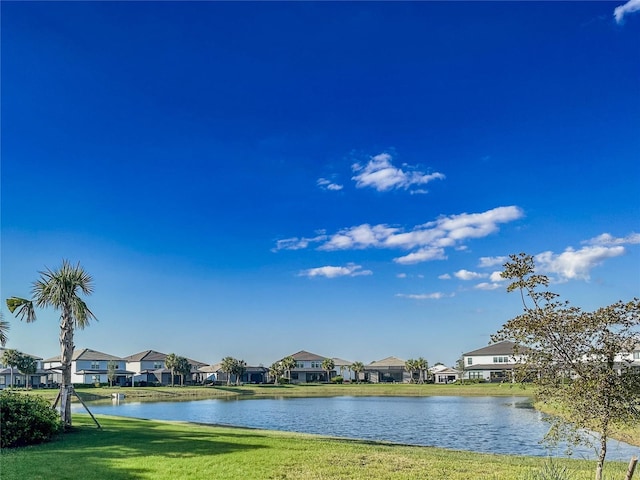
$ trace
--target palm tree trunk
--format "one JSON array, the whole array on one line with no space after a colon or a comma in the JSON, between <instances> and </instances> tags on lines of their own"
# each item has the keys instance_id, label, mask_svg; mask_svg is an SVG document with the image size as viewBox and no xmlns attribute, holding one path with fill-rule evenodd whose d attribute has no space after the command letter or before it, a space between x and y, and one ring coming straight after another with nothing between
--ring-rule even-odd
<instances>
[{"instance_id":1,"label":"palm tree trunk","mask_svg":"<svg viewBox=\"0 0 640 480\"><path fill-rule=\"evenodd\" d=\"M68 308L64 308L61 320L61 330L60 337L61 353L62 377L61 392L63 392L62 399L64 399L61 405L61 419L65 429L72 426L71 411L71 396L72 392L71 371L71 365L73 353L73 320Z\"/></svg>"}]
</instances>

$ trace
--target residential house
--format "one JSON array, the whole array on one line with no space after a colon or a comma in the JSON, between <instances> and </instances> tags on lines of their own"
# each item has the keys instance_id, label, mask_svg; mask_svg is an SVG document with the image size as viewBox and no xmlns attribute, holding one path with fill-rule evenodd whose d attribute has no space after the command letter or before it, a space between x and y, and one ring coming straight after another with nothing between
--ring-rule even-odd
<instances>
[{"instance_id":1,"label":"residential house","mask_svg":"<svg viewBox=\"0 0 640 480\"><path fill-rule=\"evenodd\" d=\"M291 383L302 383L327 382L337 374L335 368L329 372L329 379L327 376L327 371L323 370L322 363L325 359L330 358L311 353L303 350L291 355L296 362L296 366L291 372Z\"/></svg>"},{"instance_id":2,"label":"residential house","mask_svg":"<svg viewBox=\"0 0 640 480\"><path fill-rule=\"evenodd\" d=\"M355 373L351 369L353 362L339 358L335 357L333 359L336 370L340 376L342 376L344 381L347 382L355 381L355 377L356 377Z\"/></svg>"},{"instance_id":3,"label":"residential house","mask_svg":"<svg viewBox=\"0 0 640 480\"><path fill-rule=\"evenodd\" d=\"M125 360L119 357L87 348L77 350L74 350L71 363L71 382L74 384L96 384L100 383L105 384L109 383L109 377L110 363L115 367L113 371L115 376L113 380L114 385L124 386L131 383L131 378L135 372L127 370ZM61 356L56 356L43 361L43 367L53 373L53 381L56 383L61 383Z\"/></svg>"},{"instance_id":4,"label":"residential house","mask_svg":"<svg viewBox=\"0 0 640 480\"><path fill-rule=\"evenodd\" d=\"M453 383L460 378L460 373L459 371L441 364L439 364L429 369L430 375L432 376L434 383L439 384L446 384Z\"/></svg>"},{"instance_id":5,"label":"residential house","mask_svg":"<svg viewBox=\"0 0 640 480\"><path fill-rule=\"evenodd\" d=\"M260 384L267 383L268 379L268 369L262 366L246 366L243 374L237 379L235 374L228 374L222 370L222 363L218 363L216 364L202 367L199 369L203 376L203 382L210 382L220 384L224 384L229 383L234 384L239 383L246 384Z\"/></svg>"},{"instance_id":6,"label":"residential house","mask_svg":"<svg viewBox=\"0 0 640 480\"><path fill-rule=\"evenodd\" d=\"M496 382L511 381L513 377L512 373L515 366L520 362L522 355L516 353L515 347L515 343L508 341L503 341L478 349L463 354L464 370L464 378L472 380L481 380L489 382Z\"/></svg>"},{"instance_id":7,"label":"residential house","mask_svg":"<svg viewBox=\"0 0 640 480\"><path fill-rule=\"evenodd\" d=\"M0 390L11 386L13 380L13 386L23 388L26 384L29 388L48 387L48 373L42 367L42 358L40 357L22 352L19 352L36 360L36 373L29 375L25 379L25 375L20 372L18 368L14 366L4 365L1 360L0 361ZM6 348L0 348L0 359Z\"/></svg>"},{"instance_id":8,"label":"residential house","mask_svg":"<svg viewBox=\"0 0 640 480\"><path fill-rule=\"evenodd\" d=\"M166 368L165 362L167 354L153 350L148 350L124 357L128 370L134 371L134 382L140 386L155 385L170 385L172 381L171 370ZM191 373L188 378L183 379L185 384L192 383L201 383L206 377L206 373L199 370L208 364L190 359L188 359L191 369ZM173 381L177 384L183 383L180 375L174 375Z\"/></svg>"},{"instance_id":9,"label":"residential house","mask_svg":"<svg viewBox=\"0 0 640 480\"><path fill-rule=\"evenodd\" d=\"M393 356L391 356L381 360L372 362L364 367L365 380L374 383L387 383L391 382L396 383L408 382L412 379L410 373L406 371L405 366L406 361Z\"/></svg>"}]
</instances>

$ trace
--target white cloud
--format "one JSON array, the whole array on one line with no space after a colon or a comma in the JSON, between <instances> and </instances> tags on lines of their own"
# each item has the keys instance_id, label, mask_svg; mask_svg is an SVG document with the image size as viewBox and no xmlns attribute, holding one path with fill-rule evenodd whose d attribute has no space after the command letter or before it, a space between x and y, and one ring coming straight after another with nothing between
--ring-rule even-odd
<instances>
[{"instance_id":1,"label":"white cloud","mask_svg":"<svg viewBox=\"0 0 640 480\"><path fill-rule=\"evenodd\" d=\"M599 265L606 259L616 257L625 253L625 248L619 245L615 246L603 246L595 245L593 246L585 246L579 250L575 250L570 247L560 254L555 254L550 251L544 252L535 256L536 265L545 272L559 275L557 280L566 281L570 279L575 279L590 280L590 270Z\"/></svg>"},{"instance_id":2,"label":"white cloud","mask_svg":"<svg viewBox=\"0 0 640 480\"><path fill-rule=\"evenodd\" d=\"M496 257L481 257L479 263L479 267L484 268L492 267L498 265L504 265L510 258L506 256L498 256Z\"/></svg>"},{"instance_id":3,"label":"white cloud","mask_svg":"<svg viewBox=\"0 0 640 480\"><path fill-rule=\"evenodd\" d=\"M615 19L618 24L623 24L625 15L639 11L640 11L640 0L630 0L623 5L616 7L613 14Z\"/></svg>"},{"instance_id":4,"label":"white cloud","mask_svg":"<svg viewBox=\"0 0 640 480\"><path fill-rule=\"evenodd\" d=\"M415 294L396 294L397 297L412 299L417 300L423 300L432 299L436 300L448 297L454 297L454 294L450 294L448 295L441 292L433 292L435 293Z\"/></svg>"},{"instance_id":5,"label":"white cloud","mask_svg":"<svg viewBox=\"0 0 640 480\"><path fill-rule=\"evenodd\" d=\"M279 241L275 250L306 248L312 243L319 243L318 249L330 251L335 250L377 248L414 250L406 255L393 259L398 264L413 264L426 261L446 259L445 248L459 248L465 240L487 236L499 230L499 224L514 221L524 216L522 210L515 206L498 207L481 213L442 216L434 221L413 227L410 231L405 231L401 228L384 224L372 225L364 224L342 229L330 236L323 234L313 238L294 238Z\"/></svg>"},{"instance_id":6,"label":"white cloud","mask_svg":"<svg viewBox=\"0 0 640 480\"><path fill-rule=\"evenodd\" d=\"M490 276L490 281L496 283L503 282L507 279L504 279L501 275L502 272L500 271L494 271Z\"/></svg>"},{"instance_id":7,"label":"white cloud","mask_svg":"<svg viewBox=\"0 0 640 480\"><path fill-rule=\"evenodd\" d=\"M497 283L493 283L483 282L474 286L475 289L484 290L494 290L502 287L504 286Z\"/></svg>"},{"instance_id":8,"label":"white cloud","mask_svg":"<svg viewBox=\"0 0 640 480\"><path fill-rule=\"evenodd\" d=\"M405 273L400 273L395 276L398 278L403 278L401 279L407 278L407 274Z\"/></svg>"},{"instance_id":9,"label":"white cloud","mask_svg":"<svg viewBox=\"0 0 640 480\"><path fill-rule=\"evenodd\" d=\"M609 246L629 244L640 244L640 234L636 233L632 233L624 237L617 238L608 233L604 233L587 241L581 243L592 245Z\"/></svg>"},{"instance_id":10,"label":"white cloud","mask_svg":"<svg viewBox=\"0 0 640 480\"><path fill-rule=\"evenodd\" d=\"M452 278L450 274L446 273L439 276L438 275L438 279L445 280L450 280Z\"/></svg>"},{"instance_id":11,"label":"white cloud","mask_svg":"<svg viewBox=\"0 0 640 480\"><path fill-rule=\"evenodd\" d=\"M323 178L319 178L317 181L317 185L323 189L333 191L338 191L343 189L343 185L335 183L330 180Z\"/></svg>"},{"instance_id":12,"label":"white cloud","mask_svg":"<svg viewBox=\"0 0 640 480\"><path fill-rule=\"evenodd\" d=\"M316 277L320 277L333 278L347 276L352 277L366 275L372 275L372 270L363 270L362 266L350 263L345 266L326 266L308 269L302 271L297 275L311 278Z\"/></svg>"},{"instance_id":13,"label":"white cloud","mask_svg":"<svg viewBox=\"0 0 640 480\"><path fill-rule=\"evenodd\" d=\"M473 280L481 278L484 278L488 275L462 269L454 273L454 276L459 279L467 281L469 280Z\"/></svg>"},{"instance_id":14,"label":"white cloud","mask_svg":"<svg viewBox=\"0 0 640 480\"><path fill-rule=\"evenodd\" d=\"M446 177L441 173L436 172L429 174L413 170L409 166L407 172L392 165L392 156L387 153L381 153L371 158L367 164L363 165L357 163L352 165L352 170L355 175L351 178L356 181L356 187L361 188L370 187L375 189L380 192L390 190L402 188L407 190L413 186L424 185L436 179L443 179ZM426 193L425 189L420 189L413 192L416 193Z\"/></svg>"}]
</instances>

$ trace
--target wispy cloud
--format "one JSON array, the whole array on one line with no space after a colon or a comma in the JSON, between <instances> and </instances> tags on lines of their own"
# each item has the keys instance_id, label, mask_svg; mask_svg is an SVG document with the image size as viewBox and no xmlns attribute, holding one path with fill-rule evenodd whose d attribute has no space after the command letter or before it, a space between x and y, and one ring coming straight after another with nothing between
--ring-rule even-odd
<instances>
[{"instance_id":1,"label":"wispy cloud","mask_svg":"<svg viewBox=\"0 0 640 480\"><path fill-rule=\"evenodd\" d=\"M452 278L450 274L446 273L441 275L440 276L439 274L438 279L445 280L450 280Z\"/></svg>"},{"instance_id":2,"label":"wispy cloud","mask_svg":"<svg viewBox=\"0 0 640 480\"><path fill-rule=\"evenodd\" d=\"M342 190L343 189L343 185L333 182L330 180L323 178L319 178L317 181L317 185L321 188L325 190L336 191Z\"/></svg>"},{"instance_id":3,"label":"wispy cloud","mask_svg":"<svg viewBox=\"0 0 640 480\"><path fill-rule=\"evenodd\" d=\"M370 270L364 270L362 266L350 263L345 266L326 266L308 269L306 270L300 271L298 275L311 278L316 277L336 278L337 277L351 277L367 275L371 275L374 273Z\"/></svg>"},{"instance_id":4,"label":"wispy cloud","mask_svg":"<svg viewBox=\"0 0 640 480\"><path fill-rule=\"evenodd\" d=\"M632 233L624 237L614 237L608 233L603 233L603 234L583 242L581 243L590 245L611 246L617 245L632 244L640 244L640 234L636 233Z\"/></svg>"},{"instance_id":5,"label":"wispy cloud","mask_svg":"<svg viewBox=\"0 0 640 480\"><path fill-rule=\"evenodd\" d=\"M503 285L499 283L489 282L483 282L474 286L475 289L484 290L493 290L504 287L503 286Z\"/></svg>"},{"instance_id":6,"label":"wispy cloud","mask_svg":"<svg viewBox=\"0 0 640 480\"><path fill-rule=\"evenodd\" d=\"M615 20L618 24L622 24L624 21L624 17L629 14L635 12L640 11L640 0L629 0L628 2L615 8L613 13Z\"/></svg>"},{"instance_id":7,"label":"wispy cloud","mask_svg":"<svg viewBox=\"0 0 640 480\"><path fill-rule=\"evenodd\" d=\"M401 228L384 224L373 225L365 224L343 229L332 235L323 234L313 238L292 238L278 241L274 250L306 248L316 242L319 250L341 250L375 248L414 250L408 254L394 259L397 264L413 264L428 261L446 259L445 248L458 248L460 244L470 239L485 237L499 230L499 224L511 222L523 217L523 211L517 206L505 206L479 213L442 216L435 220L412 228L408 231Z\"/></svg>"},{"instance_id":8,"label":"wispy cloud","mask_svg":"<svg viewBox=\"0 0 640 480\"><path fill-rule=\"evenodd\" d=\"M417 300L437 300L448 297L453 297L455 294L445 294L441 292L433 292L435 293L412 294L396 294L397 297L412 299Z\"/></svg>"},{"instance_id":9,"label":"wispy cloud","mask_svg":"<svg viewBox=\"0 0 640 480\"><path fill-rule=\"evenodd\" d=\"M405 170L394 166L392 163L392 156L387 153L382 153L372 157L366 164L356 163L352 165L352 170L355 175L351 178L355 181L358 188L363 188L370 187L375 189L380 192L389 190L400 189L408 190L415 186L425 185L433 180L446 178L444 174L437 172L427 174L407 165L403 165ZM426 193L425 189L417 189L412 193Z\"/></svg>"}]
</instances>

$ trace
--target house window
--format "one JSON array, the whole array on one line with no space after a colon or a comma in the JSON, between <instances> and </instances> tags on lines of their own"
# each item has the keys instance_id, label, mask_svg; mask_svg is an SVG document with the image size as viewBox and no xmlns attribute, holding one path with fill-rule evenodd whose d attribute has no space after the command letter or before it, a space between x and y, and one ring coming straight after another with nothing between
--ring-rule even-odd
<instances>
[{"instance_id":1,"label":"house window","mask_svg":"<svg viewBox=\"0 0 640 480\"><path fill-rule=\"evenodd\" d=\"M321 368L321 363L319 362L311 362L311 368Z\"/></svg>"},{"instance_id":2,"label":"house window","mask_svg":"<svg viewBox=\"0 0 640 480\"><path fill-rule=\"evenodd\" d=\"M472 365L473 363L472 357L468 357L467 360L467 365Z\"/></svg>"},{"instance_id":3,"label":"house window","mask_svg":"<svg viewBox=\"0 0 640 480\"><path fill-rule=\"evenodd\" d=\"M163 362L154 362L153 367L155 370L164 368L163 367Z\"/></svg>"},{"instance_id":4,"label":"house window","mask_svg":"<svg viewBox=\"0 0 640 480\"><path fill-rule=\"evenodd\" d=\"M304 363L302 362L296 362L296 364L295 368L304 368Z\"/></svg>"},{"instance_id":5,"label":"house window","mask_svg":"<svg viewBox=\"0 0 640 480\"><path fill-rule=\"evenodd\" d=\"M493 357L493 363L508 363L509 359L508 356L499 356L497 357Z\"/></svg>"},{"instance_id":6,"label":"house window","mask_svg":"<svg viewBox=\"0 0 640 480\"><path fill-rule=\"evenodd\" d=\"M475 372L471 371L473 372L469 372L469 379L480 379L484 378L482 374L482 372Z\"/></svg>"},{"instance_id":7,"label":"house window","mask_svg":"<svg viewBox=\"0 0 640 480\"><path fill-rule=\"evenodd\" d=\"M91 364L91 368L92 370L96 370L100 369L100 363L97 361L92 361Z\"/></svg>"},{"instance_id":8,"label":"house window","mask_svg":"<svg viewBox=\"0 0 640 480\"><path fill-rule=\"evenodd\" d=\"M633 352L633 356L634 360L640 360L640 352Z\"/></svg>"}]
</instances>

